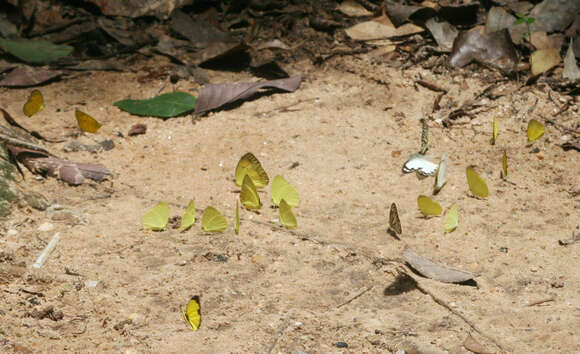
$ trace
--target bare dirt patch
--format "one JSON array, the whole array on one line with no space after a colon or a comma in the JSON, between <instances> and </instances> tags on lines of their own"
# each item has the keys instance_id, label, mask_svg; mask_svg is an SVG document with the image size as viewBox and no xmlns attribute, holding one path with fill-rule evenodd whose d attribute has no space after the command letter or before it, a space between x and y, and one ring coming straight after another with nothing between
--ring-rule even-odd
<instances>
[{"instance_id":1,"label":"bare dirt patch","mask_svg":"<svg viewBox=\"0 0 580 354\"><path fill-rule=\"evenodd\" d=\"M61 210L37 211L23 204L2 224L0 268L0 318L4 350L40 352L364 352L396 352L466 352L463 343L469 333L491 352L580 352L580 341L575 331L580 320L578 243L562 247L557 242L579 232L578 152L558 147L569 134L549 124L543 139L528 145L525 130L529 119L549 119L563 101L544 84L521 89L515 81L501 84L507 95L487 102L488 109L444 129L441 121L449 111L486 89L487 70L435 74L419 68L394 69L373 60L367 55L334 58L318 67L303 64L304 82L297 92L263 97L194 121L190 116L165 120L133 117L111 105L118 99L153 97L167 82L161 81L138 82L140 65L164 66L159 62L136 64L137 73L94 73L44 87L46 109L25 123L49 136L64 136L75 130L74 108L81 108L104 123L98 134L79 138L86 143L112 138L116 148L103 153L63 152L58 144L48 149L72 160L104 164L116 175L108 182L71 187L53 179L37 180L26 170L22 188L43 194ZM270 208L269 188L260 195L266 206L258 213L242 211L241 233L205 234L198 224L184 234L172 228L162 232L144 232L139 224L143 214L160 200L169 202L172 215L181 215L191 198L201 210L210 204L224 213L232 226L237 189L232 180L237 160L249 150L255 154L271 177L281 173L299 189L301 204L296 210L299 226L295 232L278 227L277 210ZM443 216L424 220L417 209L417 195L431 195L433 179L400 172L407 157L419 150L420 119L430 116L431 154L438 158L445 151L449 161L449 181L436 198L446 208L456 201L460 215L459 228L449 235L443 232ZM422 278L420 284L431 296L397 275L393 259L399 259L405 243L432 260L478 274L476 286L445 284ZM465 177L467 165L476 165L491 189L488 200L470 198ZM200 293L203 319L200 331L192 332L183 320L180 308L193 296ZM61 240L41 271L29 268L54 233L61 232ZM403 231L400 241L386 233L390 203L397 202ZM3 91L3 104L9 112L20 112L29 90ZM449 89L441 101L442 112L431 115L438 93L415 84L419 77ZM575 103L556 120L568 128L578 124L578 107ZM251 81L249 74L212 73L211 82ZM509 184L498 177L504 148L509 155ZM128 138L126 132L137 121L148 125L147 134ZM496 146L489 144L493 116L499 119L500 133ZM175 89L194 92L198 85L180 82ZM51 231L39 231L39 226L47 222L55 225Z\"/></svg>"}]
</instances>

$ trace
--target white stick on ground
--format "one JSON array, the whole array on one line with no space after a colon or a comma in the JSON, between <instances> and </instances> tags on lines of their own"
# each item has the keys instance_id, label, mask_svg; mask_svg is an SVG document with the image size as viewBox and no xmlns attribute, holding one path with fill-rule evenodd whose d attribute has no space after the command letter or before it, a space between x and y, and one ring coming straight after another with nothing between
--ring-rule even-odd
<instances>
[{"instance_id":1,"label":"white stick on ground","mask_svg":"<svg viewBox=\"0 0 580 354\"><path fill-rule=\"evenodd\" d=\"M51 252L53 251L60 238L60 232L58 232L53 235L51 239L44 249L35 262L32 266L33 267L37 269L39 269L43 266Z\"/></svg>"}]
</instances>

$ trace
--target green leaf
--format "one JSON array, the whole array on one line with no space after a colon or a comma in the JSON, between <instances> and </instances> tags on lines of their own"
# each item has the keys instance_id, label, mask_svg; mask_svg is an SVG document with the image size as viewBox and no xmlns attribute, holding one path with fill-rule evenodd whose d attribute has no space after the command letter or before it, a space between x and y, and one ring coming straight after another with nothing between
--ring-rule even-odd
<instances>
[{"instance_id":1,"label":"green leaf","mask_svg":"<svg viewBox=\"0 0 580 354\"><path fill-rule=\"evenodd\" d=\"M528 18L527 21L528 24L530 24L534 23L536 19L534 18Z\"/></svg>"},{"instance_id":2,"label":"green leaf","mask_svg":"<svg viewBox=\"0 0 580 354\"><path fill-rule=\"evenodd\" d=\"M525 19L524 18L520 18L516 20L513 24L513 25L517 25L521 24L525 22Z\"/></svg>"},{"instance_id":3,"label":"green leaf","mask_svg":"<svg viewBox=\"0 0 580 354\"><path fill-rule=\"evenodd\" d=\"M9 40L0 38L0 47L7 52L25 62L35 64L43 64L51 62L66 56L72 52L74 48L67 45L59 45L43 40Z\"/></svg>"},{"instance_id":4,"label":"green leaf","mask_svg":"<svg viewBox=\"0 0 580 354\"><path fill-rule=\"evenodd\" d=\"M196 98L188 93L184 92L172 92L149 99L143 100L123 100L115 102L114 105L125 111L135 115L146 116L151 116L164 118L168 118L178 116L193 110L196 104Z\"/></svg>"},{"instance_id":5,"label":"green leaf","mask_svg":"<svg viewBox=\"0 0 580 354\"><path fill-rule=\"evenodd\" d=\"M522 13L517 13L517 11L515 15L517 15L515 16L521 19L524 18L526 18L526 15Z\"/></svg>"}]
</instances>

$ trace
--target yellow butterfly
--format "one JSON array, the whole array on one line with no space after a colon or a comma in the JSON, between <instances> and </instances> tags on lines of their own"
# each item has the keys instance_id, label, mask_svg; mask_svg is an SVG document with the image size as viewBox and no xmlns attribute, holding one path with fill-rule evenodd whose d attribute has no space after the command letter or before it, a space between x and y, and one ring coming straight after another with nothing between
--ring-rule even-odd
<instances>
[{"instance_id":1,"label":"yellow butterfly","mask_svg":"<svg viewBox=\"0 0 580 354\"><path fill-rule=\"evenodd\" d=\"M184 231L191 227L195 222L196 211L194 202L195 201L191 200L186 209L183 216L182 216L181 220L180 231Z\"/></svg>"},{"instance_id":2,"label":"yellow butterfly","mask_svg":"<svg viewBox=\"0 0 580 354\"><path fill-rule=\"evenodd\" d=\"M504 179L507 177L508 173L507 168L508 168L507 163L507 153L505 149L504 151L502 161L502 167L501 178Z\"/></svg>"},{"instance_id":3,"label":"yellow butterfly","mask_svg":"<svg viewBox=\"0 0 580 354\"><path fill-rule=\"evenodd\" d=\"M445 220L445 232L451 232L457 228L458 224L458 211L456 203L454 203L450 208L447 213Z\"/></svg>"},{"instance_id":4,"label":"yellow butterfly","mask_svg":"<svg viewBox=\"0 0 580 354\"><path fill-rule=\"evenodd\" d=\"M236 206L235 217L235 221L234 228L235 234L239 234L240 223L239 210L239 204L237 199L236 202Z\"/></svg>"},{"instance_id":5,"label":"yellow butterfly","mask_svg":"<svg viewBox=\"0 0 580 354\"><path fill-rule=\"evenodd\" d=\"M185 308L181 308L183 315L184 319L189 325L193 331L197 331L199 328L201 323L200 300L199 296L193 296Z\"/></svg>"},{"instance_id":6,"label":"yellow butterfly","mask_svg":"<svg viewBox=\"0 0 580 354\"><path fill-rule=\"evenodd\" d=\"M528 124L527 131L528 142L532 142L540 138L545 132L545 126L537 120L531 119Z\"/></svg>"},{"instance_id":7,"label":"yellow butterfly","mask_svg":"<svg viewBox=\"0 0 580 354\"><path fill-rule=\"evenodd\" d=\"M423 195L420 195L417 200L418 206L421 213L425 216L437 216L441 214L442 212L442 208L440 204L427 196Z\"/></svg>"},{"instance_id":8,"label":"yellow butterfly","mask_svg":"<svg viewBox=\"0 0 580 354\"><path fill-rule=\"evenodd\" d=\"M142 217L142 225L144 229L156 231L161 231L167 226L169 218L169 205L165 202L161 202L154 207L149 211Z\"/></svg>"},{"instance_id":9,"label":"yellow butterfly","mask_svg":"<svg viewBox=\"0 0 580 354\"><path fill-rule=\"evenodd\" d=\"M497 140L498 132L498 126L497 119L494 115L493 122L493 133L491 141L492 146L493 144L494 146Z\"/></svg>"},{"instance_id":10,"label":"yellow butterfly","mask_svg":"<svg viewBox=\"0 0 580 354\"><path fill-rule=\"evenodd\" d=\"M33 90L28 98L27 102L23 105L23 112L26 116L30 117L42 110L44 107L43 96L39 90Z\"/></svg>"},{"instance_id":11,"label":"yellow butterfly","mask_svg":"<svg viewBox=\"0 0 580 354\"><path fill-rule=\"evenodd\" d=\"M288 204L284 199L282 199L279 205L280 221L282 225L289 229L295 229L297 226L297 221L295 216L291 208Z\"/></svg>"},{"instance_id":12,"label":"yellow butterfly","mask_svg":"<svg viewBox=\"0 0 580 354\"><path fill-rule=\"evenodd\" d=\"M75 114L79 128L84 132L92 133L96 133L100 128L103 125L94 119L94 118L87 114L79 110L75 110Z\"/></svg>"},{"instance_id":13,"label":"yellow butterfly","mask_svg":"<svg viewBox=\"0 0 580 354\"><path fill-rule=\"evenodd\" d=\"M393 202L391 205L389 217L389 227L399 235L402 233L402 229L399 217L397 208L395 203Z\"/></svg>"},{"instance_id":14,"label":"yellow butterfly","mask_svg":"<svg viewBox=\"0 0 580 354\"><path fill-rule=\"evenodd\" d=\"M472 166L468 166L466 170L466 175L469 187L473 195L479 198L484 198L488 197L489 193L488 187L484 179L474 170Z\"/></svg>"},{"instance_id":15,"label":"yellow butterfly","mask_svg":"<svg viewBox=\"0 0 580 354\"><path fill-rule=\"evenodd\" d=\"M207 232L223 232L227 227L227 220L219 211L209 205L204 211L202 217L202 229Z\"/></svg>"},{"instance_id":16,"label":"yellow butterfly","mask_svg":"<svg viewBox=\"0 0 580 354\"><path fill-rule=\"evenodd\" d=\"M262 167L258 160L252 153L248 152L241 158L237 165L235 172L235 181L236 185L241 186L245 175L249 175L253 182L256 188L262 188L266 186L269 182L269 178L267 174Z\"/></svg>"},{"instance_id":17,"label":"yellow butterfly","mask_svg":"<svg viewBox=\"0 0 580 354\"><path fill-rule=\"evenodd\" d=\"M245 175L243 181L240 194L240 200L243 206L248 209L260 209L262 205L256 188L252 180L249 175Z\"/></svg>"},{"instance_id":18,"label":"yellow butterfly","mask_svg":"<svg viewBox=\"0 0 580 354\"><path fill-rule=\"evenodd\" d=\"M299 196L297 190L288 182L281 176L277 175L272 181L271 190L272 200L274 205L278 206L283 198L291 207L297 207L299 204Z\"/></svg>"}]
</instances>

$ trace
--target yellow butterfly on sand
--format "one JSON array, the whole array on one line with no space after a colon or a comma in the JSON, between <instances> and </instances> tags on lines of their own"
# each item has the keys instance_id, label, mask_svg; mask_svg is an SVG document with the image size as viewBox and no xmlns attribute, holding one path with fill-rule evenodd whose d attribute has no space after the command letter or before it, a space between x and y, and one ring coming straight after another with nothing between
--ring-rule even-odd
<instances>
[{"instance_id":1,"label":"yellow butterfly on sand","mask_svg":"<svg viewBox=\"0 0 580 354\"><path fill-rule=\"evenodd\" d=\"M202 217L202 229L207 232L223 232L227 227L227 221L225 217L216 209L210 206L208 206L204 211Z\"/></svg>"},{"instance_id":2,"label":"yellow butterfly on sand","mask_svg":"<svg viewBox=\"0 0 580 354\"><path fill-rule=\"evenodd\" d=\"M527 131L528 142L532 142L540 138L545 132L545 126L541 123L535 119L531 119L528 124Z\"/></svg>"},{"instance_id":3,"label":"yellow butterfly on sand","mask_svg":"<svg viewBox=\"0 0 580 354\"><path fill-rule=\"evenodd\" d=\"M425 216L439 216L442 212L442 208L440 204L427 196L423 195L420 195L417 200L419 211Z\"/></svg>"},{"instance_id":4,"label":"yellow butterfly on sand","mask_svg":"<svg viewBox=\"0 0 580 354\"><path fill-rule=\"evenodd\" d=\"M279 206L281 200L283 199L292 207L297 207L299 204L299 196L297 190L288 182L281 176L277 175L273 179L271 187L271 191L272 201L274 205Z\"/></svg>"},{"instance_id":5,"label":"yellow butterfly on sand","mask_svg":"<svg viewBox=\"0 0 580 354\"><path fill-rule=\"evenodd\" d=\"M476 172L472 166L468 166L466 170L466 177L468 182L469 188L473 195L478 198L484 198L488 197L489 193L488 187L484 179Z\"/></svg>"},{"instance_id":6,"label":"yellow butterfly on sand","mask_svg":"<svg viewBox=\"0 0 580 354\"><path fill-rule=\"evenodd\" d=\"M142 217L142 225L144 229L155 231L161 231L167 226L169 218L169 205L165 202L161 202L154 207L149 211Z\"/></svg>"},{"instance_id":7,"label":"yellow butterfly on sand","mask_svg":"<svg viewBox=\"0 0 580 354\"><path fill-rule=\"evenodd\" d=\"M458 211L456 203L454 203L450 208L447 213L445 220L445 232L451 232L457 228L458 224Z\"/></svg>"},{"instance_id":8,"label":"yellow butterfly on sand","mask_svg":"<svg viewBox=\"0 0 580 354\"><path fill-rule=\"evenodd\" d=\"M79 128L84 132L92 133L96 133L100 128L103 125L89 115L79 110L75 110L75 114Z\"/></svg>"},{"instance_id":9,"label":"yellow butterfly on sand","mask_svg":"<svg viewBox=\"0 0 580 354\"><path fill-rule=\"evenodd\" d=\"M44 108L43 96L39 90L33 90L28 98L27 102L23 105L23 112L26 116L30 117L39 112Z\"/></svg>"},{"instance_id":10,"label":"yellow butterfly on sand","mask_svg":"<svg viewBox=\"0 0 580 354\"><path fill-rule=\"evenodd\" d=\"M400 221L396 204L393 202L391 205L389 217L389 227L398 235L402 234L402 229Z\"/></svg>"},{"instance_id":11,"label":"yellow butterfly on sand","mask_svg":"<svg viewBox=\"0 0 580 354\"><path fill-rule=\"evenodd\" d=\"M491 142L492 145L496 145L495 144L497 140L498 132L498 126L497 119L494 115L493 122L493 132Z\"/></svg>"},{"instance_id":12,"label":"yellow butterfly on sand","mask_svg":"<svg viewBox=\"0 0 580 354\"><path fill-rule=\"evenodd\" d=\"M200 300L199 296L193 296L185 308L181 308L185 322L190 326L193 331L197 331L199 328L201 323Z\"/></svg>"},{"instance_id":13,"label":"yellow butterfly on sand","mask_svg":"<svg viewBox=\"0 0 580 354\"><path fill-rule=\"evenodd\" d=\"M237 165L235 172L235 181L236 185L241 186L245 175L249 175L253 182L255 186L259 189L267 186L269 182L269 178L267 174L261 165L259 161L252 153L248 152L241 158Z\"/></svg>"},{"instance_id":14,"label":"yellow butterfly on sand","mask_svg":"<svg viewBox=\"0 0 580 354\"><path fill-rule=\"evenodd\" d=\"M184 231L188 229L195 223L195 219L196 213L195 204L193 200L191 200L186 209L183 216L182 216L181 220L180 231Z\"/></svg>"},{"instance_id":15,"label":"yellow butterfly on sand","mask_svg":"<svg viewBox=\"0 0 580 354\"><path fill-rule=\"evenodd\" d=\"M262 206L257 190L252 180L249 175L245 175L243 181L240 194L240 200L243 206L248 209L260 209Z\"/></svg>"},{"instance_id":16,"label":"yellow butterfly on sand","mask_svg":"<svg viewBox=\"0 0 580 354\"><path fill-rule=\"evenodd\" d=\"M288 204L284 199L282 199L279 205L280 221L283 226L289 229L295 229L297 226L297 221L295 216L291 208Z\"/></svg>"},{"instance_id":17,"label":"yellow butterfly on sand","mask_svg":"<svg viewBox=\"0 0 580 354\"><path fill-rule=\"evenodd\" d=\"M445 153L443 153L435 176L434 190L434 194L437 194L446 183L447 181L447 162Z\"/></svg>"},{"instance_id":18,"label":"yellow butterfly on sand","mask_svg":"<svg viewBox=\"0 0 580 354\"><path fill-rule=\"evenodd\" d=\"M239 204L237 199L236 202L235 219L234 228L235 234L239 234L240 225L239 208Z\"/></svg>"}]
</instances>

